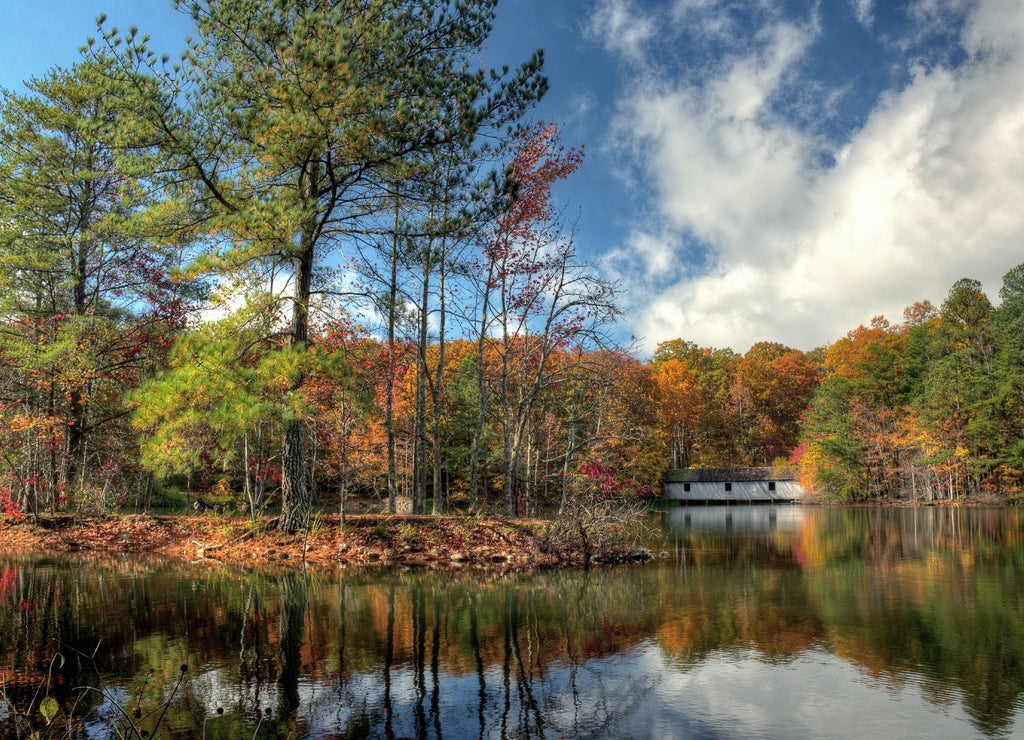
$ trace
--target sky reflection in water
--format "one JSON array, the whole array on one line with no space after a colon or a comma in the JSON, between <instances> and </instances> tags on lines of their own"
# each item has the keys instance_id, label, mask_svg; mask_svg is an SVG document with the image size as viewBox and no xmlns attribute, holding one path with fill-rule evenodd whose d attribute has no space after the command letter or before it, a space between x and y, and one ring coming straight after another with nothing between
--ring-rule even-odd
<instances>
[{"instance_id":1,"label":"sky reflection in water","mask_svg":"<svg viewBox=\"0 0 1024 740\"><path fill-rule=\"evenodd\" d=\"M1024 689L1024 593L1019 575L1024 559L1020 513L1014 510L759 508L708 509L671 510L655 546L671 556L642 567L497 578L470 573L324 574L255 573L203 566L187 572L177 564L144 565L136 558L68 562L20 558L0 562L0 656L9 698L20 707L30 699L57 649L70 658L53 690L67 710L74 700L70 687L97 683L124 706L138 703L152 724L183 662L190 667L159 731L171 737L311 737L734 737L1009 736L1023 733L1021 696ZM120 720L109 700L88 714L90 733L103 735ZM15 729L11 715L0 710L0 731Z\"/></svg>"}]
</instances>

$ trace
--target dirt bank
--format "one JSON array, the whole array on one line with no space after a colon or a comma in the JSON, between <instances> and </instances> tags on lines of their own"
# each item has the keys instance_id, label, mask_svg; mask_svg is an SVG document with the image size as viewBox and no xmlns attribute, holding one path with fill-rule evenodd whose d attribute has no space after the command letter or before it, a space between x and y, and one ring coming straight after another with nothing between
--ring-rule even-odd
<instances>
[{"instance_id":1,"label":"dirt bank","mask_svg":"<svg viewBox=\"0 0 1024 740\"><path fill-rule=\"evenodd\" d=\"M547 536L548 524L542 521L471 517L391 516L365 514L348 517L343 528L338 516L318 516L307 533L287 535L276 530L277 519L268 519L257 524L246 518L217 515L179 516L123 515L92 517L57 515L42 517L38 523L0 523L0 549L7 551L32 551L49 554L89 551L112 553L141 552L162 554L187 561L210 560L248 566L274 565L300 568L303 564L333 567L399 567L462 568L519 571L583 564L583 552L564 542L552 542ZM636 561L649 558L651 553L622 543L593 552L591 563Z\"/></svg>"}]
</instances>

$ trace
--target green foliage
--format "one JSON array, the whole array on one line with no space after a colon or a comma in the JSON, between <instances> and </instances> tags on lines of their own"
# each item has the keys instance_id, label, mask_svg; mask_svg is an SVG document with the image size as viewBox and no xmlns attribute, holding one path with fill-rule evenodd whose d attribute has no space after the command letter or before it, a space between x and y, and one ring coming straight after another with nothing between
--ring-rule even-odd
<instances>
[{"instance_id":1,"label":"green foliage","mask_svg":"<svg viewBox=\"0 0 1024 740\"><path fill-rule=\"evenodd\" d=\"M845 500L864 498L957 498L998 494L1008 499L1020 491L1024 469L1024 428L1021 415L1024 384L1024 364L1021 286L1023 265L1009 272L1004 280L1001 306L993 308L977 280L963 279L955 283L937 314L925 303L907 310L907 323L896 328L881 319L857 330L825 351L831 377L819 387L803 430L805 474L820 492Z\"/></svg>"},{"instance_id":2,"label":"green foliage","mask_svg":"<svg viewBox=\"0 0 1024 740\"><path fill-rule=\"evenodd\" d=\"M651 360L656 368L668 360L673 359L681 361L687 366L692 368L698 364L704 353L695 342L679 339L660 341Z\"/></svg>"},{"instance_id":3,"label":"green foliage","mask_svg":"<svg viewBox=\"0 0 1024 740\"><path fill-rule=\"evenodd\" d=\"M803 430L804 441L811 447L804 464L812 460L823 459L829 462L815 467L813 474L814 488L826 497L841 500L851 500L864 497L866 477L863 442L856 432L851 406L853 397L850 381L835 376L823 382L816 392L807 415Z\"/></svg>"},{"instance_id":4,"label":"green foliage","mask_svg":"<svg viewBox=\"0 0 1024 740\"><path fill-rule=\"evenodd\" d=\"M47 696L40 704L39 710L48 725L52 722L59 710L59 706L56 700L52 696Z\"/></svg>"},{"instance_id":5,"label":"green foliage","mask_svg":"<svg viewBox=\"0 0 1024 740\"><path fill-rule=\"evenodd\" d=\"M119 476L131 473L131 436L123 420L122 396L163 351L167 335L181 325L187 309L185 289L169 281L184 242L167 234L159 222L144 215L154 202L145 167L151 163L145 146L136 146L129 157L116 143L124 121L96 85L107 70L90 62L69 70L57 69L27 84L28 94L0 93L0 312L5 317L0 339L0 392L8 402L0 412L4 432L0 447L16 453L3 456L0 478L11 482L21 504L31 511L64 505L90 489L123 493Z\"/></svg>"},{"instance_id":6,"label":"green foliage","mask_svg":"<svg viewBox=\"0 0 1024 740\"><path fill-rule=\"evenodd\" d=\"M90 58L112 71L106 90L126 118L152 138L177 182L169 194L182 199L209 236L209 248L191 271L216 274L234 284L255 274L287 276L291 286L268 311L287 318L286 344L297 353L306 350L320 259L347 237L386 232L390 214L408 201L410 208L442 198L434 174L436 163L490 149L488 136L504 137L515 131L523 114L546 90L539 51L511 75L481 70L474 59L490 33L497 0L445 2L378 0L356 3L243 0L178 0L175 7L193 17L197 31L178 66L159 61L136 30L102 29L102 43L91 47ZM311 493L303 419L291 399L278 400L284 435L281 464L283 507L281 527L291 531L308 523ZM299 377L280 389L286 397L298 389Z\"/></svg>"},{"instance_id":7,"label":"green foliage","mask_svg":"<svg viewBox=\"0 0 1024 740\"><path fill-rule=\"evenodd\" d=\"M142 463L157 476L182 475L202 470L211 465L238 465L242 447L240 441L244 434L268 426L279 426L284 419L304 415L300 394L281 392L294 386L304 367L320 356L298 352L286 346L268 344L263 341L268 332L264 314L259 308L245 307L229 317L203 325L182 335L171 351L168 366L130 396L135 426L144 432Z\"/></svg>"}]
</instances>

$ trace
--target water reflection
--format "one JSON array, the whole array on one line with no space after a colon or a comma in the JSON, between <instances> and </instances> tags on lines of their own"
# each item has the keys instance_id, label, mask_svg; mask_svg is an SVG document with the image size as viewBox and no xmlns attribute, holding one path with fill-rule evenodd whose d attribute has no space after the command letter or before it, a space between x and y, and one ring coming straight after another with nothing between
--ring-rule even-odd
<instances>
[{"instance_id":1,"label":"water reflection","mask_svg":"<svg viewBox=\"0 0 1024 740\"><path fill-rule=\"evenodd\" d=\"M666 527L673 536L683 537L696 533L766 533L777 530L788 531L798 531L802 525L806 509L795 505L756 505L728 506L714 505L712 506L674 506L665 512Z\"/></svg>"},{"instance_id":2,"label":"water reflection","mask_svg":"<svg viewBox=\"0 0 1024 740\"><path fill-rule=\"evenodd\" d=\"M59 722L87 737L127 734L127 722L165 737L736 737L860 737L868 735L1001 736L1024 730L1024 593L1020 575L1024 557L1020 511L998 509L834 509L753 506L674 509L664 513L664 545L676 556L641 567L496 578L461 573L367 574L261 573L116 559L63 561L14 557L0 562L0 665L8 702L0 712L0 736L46 728L43 716L15 714L48 693L62 706ZM183 663L189 670L172 696Z\"/></svg>"}]
</instances>

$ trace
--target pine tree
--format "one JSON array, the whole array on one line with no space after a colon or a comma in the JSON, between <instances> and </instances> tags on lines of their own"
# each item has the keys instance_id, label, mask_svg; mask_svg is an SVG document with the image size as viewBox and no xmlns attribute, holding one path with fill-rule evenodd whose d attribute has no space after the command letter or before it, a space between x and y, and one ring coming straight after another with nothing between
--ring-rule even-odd
<instances>
[{"instance_id":1,"label":"pine tree","mask_svg":"<svg viewBox=\"0 0 1024 740\"><path fill-rule=\"evenodd\" d=\"M287 279L279 298L287 305L287 346L300 352L307 346L318 265L354 236L388 231L387 207L404 194L424 191L413 184L430 176L431 154L442 148L479 149L485 130L503 135L546 90L539 52L512 74L481 70L474 61L491 29L497 0L306 0L178 0L175 7L193 16L198 32L178 64L157 60L134 28L122 38L114 28L103 32L103 43L92 45L92 55L118 67L108 88L161 148L198 225L210 234L210 250L198 267L229 277L256 263ZM313 493L303 419L295 413L283 423L282 530L293 531L306 526ZM297 395L303 378L300 372L285 394Z\"/></svg>"},{"instance_id":2,"label":"pine tree","mask_svg":"<svg viewBox=\"0 0 1024 740\"><path fill-rule=\"evenodd\" d=\"M0 349L8 413L6 428L20 427L25 433L15 446L22 451L6 460L20 482L22 499L34 511L40 503L52 505L60 493L76 494L84 489L93 471L126 450L130 440L100 440L100 433L125 415L119 396L143 374L167 333L182 326L186 307L169 275L180 259L180 242L163 225L164 212L146 214L153 204L145 177L146 147L138 146L130 159L120 156L114 134L123 123L95 83L104 70L88 63L68 70L58 69L26 84L28 95L3 91L0 100L0 308L6 324Z\"/></svg>"}]
</instances>

